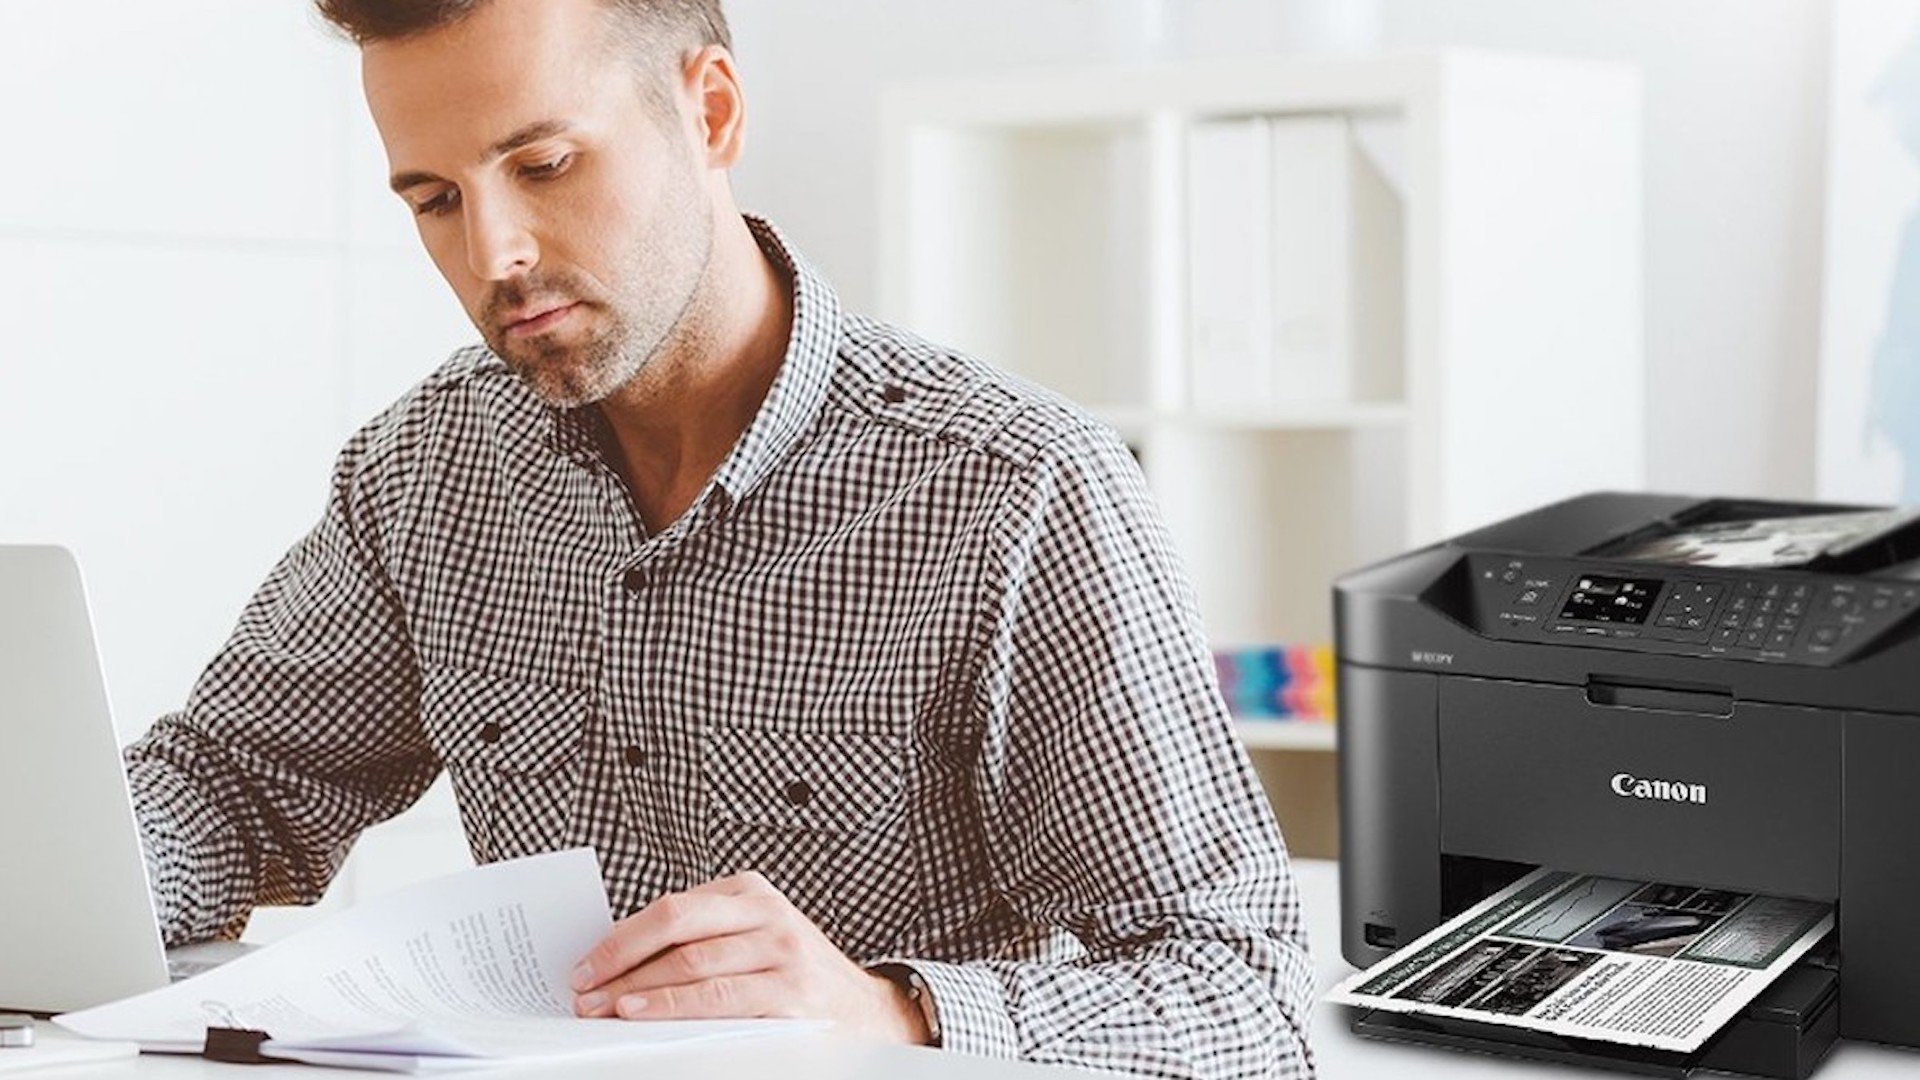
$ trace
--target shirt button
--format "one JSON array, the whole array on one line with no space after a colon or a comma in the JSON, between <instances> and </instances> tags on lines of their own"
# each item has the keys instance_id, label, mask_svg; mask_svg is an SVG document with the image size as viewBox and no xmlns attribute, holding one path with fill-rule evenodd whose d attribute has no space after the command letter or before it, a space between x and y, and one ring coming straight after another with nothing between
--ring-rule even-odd
<instances>
[{"instance_id":1,"label":"shirt button","mask_svg":"<svg viewBox=\"0 0 1920 1080\"><path fill-rule=\"evenodd\" d=\"M628 766L637 768L644 764L646 757L645 751L640 746L626 746L623 751L623 758Z\"/></svg>"},{"instance_id":2,"label":"shirt button","mask_svg":"<svg viewBox=\"0 0 1920 1080\"><path fill-rule=\"evenodd\" d=\"M904 402L907 397L906 389L898 385L887 385L883 392L883 397L888 403L897 404Z\"/></svg>"},{"instance_id":3,"label":"shirt button","mask_svg":"<svg viewBox=\"0 0 1920 1080\"><path fill-rule=\"evenodd\" d=\"M482 742L488 744L497 743L501 737L502 731L500 725L494 722L486 722L479 728L479 737Z\"/></svg>"},{"instance_id":4,"label":"shirt button","mask_svg":"<svg viewBox=\"0 0 1920 1080\"><path fill-rule=\"evenodd\" d=\"M651 575L647 570L637 568L627 571L623 576L623 583L628 592L639 593L645 590L651 583Z\"/></svg>"},{"instance_id":5,"label":"shirt button","mask_svg":"<svg viewBox=\"0 0 1920 1080\"><path fill-rule=\"evenodd\" d=\"M783 793L788 802L795 807L804 805L811 800L814 794L812 787L803 781L795 780L786 786Z\"/></svg>"}]
</instances>

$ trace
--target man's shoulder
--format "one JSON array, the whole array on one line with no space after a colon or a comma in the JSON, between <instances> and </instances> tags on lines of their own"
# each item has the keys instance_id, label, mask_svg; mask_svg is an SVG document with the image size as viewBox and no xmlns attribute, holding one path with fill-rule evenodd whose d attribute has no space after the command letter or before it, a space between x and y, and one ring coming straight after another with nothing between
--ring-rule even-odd
<instances>
[{"instance_id":1,"label":"man's shoulder","mask_svg":"<svg viewBox=\"0 0 1920 1080\"><path fill-rule=\"evenodd\" d=\"M1088 411L1054 391L960 350L933 343L910 331L864 316L848 315L834 391L837 399L881 424L929 439L957 444L1021 470L1040 468L1085 455L1091 449L1125 449L1118 435Z\"/></svg>"}]
</instances>

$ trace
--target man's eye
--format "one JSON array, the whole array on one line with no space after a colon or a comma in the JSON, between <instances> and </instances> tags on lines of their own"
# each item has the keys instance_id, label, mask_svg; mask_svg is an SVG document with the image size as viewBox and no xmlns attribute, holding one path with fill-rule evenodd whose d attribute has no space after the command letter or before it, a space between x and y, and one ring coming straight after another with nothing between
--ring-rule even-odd
<instances>
[{"instance_id":1,"label":"man's eye","mask_svg":"<svg viewBox=\"0 0 1920 1080\"><path fill-rule=\"evenodd\" d=\"M558 176L567 170L574 159L574 154L567 153L546 162L526 166L521 169L522 175L530 179L546 179Z\"/></svg>"},{"instance_id":2,"label":"man's eye","mask_svg":"<svg viewBox=\"0 0 1920 1080\"><path fill-rule=\"evenodd\" d=\"M414 210L417 216L441 216L449 212L457 202L457 191L449 190L432 198L414 205Z\"/></svg>"}]
</instances>

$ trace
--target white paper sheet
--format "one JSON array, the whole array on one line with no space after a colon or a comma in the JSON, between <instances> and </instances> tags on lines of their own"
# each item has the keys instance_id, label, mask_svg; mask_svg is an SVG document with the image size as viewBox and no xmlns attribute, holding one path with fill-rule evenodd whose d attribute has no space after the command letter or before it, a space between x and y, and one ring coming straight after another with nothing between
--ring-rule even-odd
<instances>
[{"instance_id":1,"label":"white paper sheet","mask_svg":"<svg viewBox=\"0 0 1920 1080\"><path fill-rule=\"evenodd\" d=\"M331 920L204 974L133 998L55 1018L62 1027L88 1037L136 1041L151 1050L197 1053L209 1026L262 1030L272 1035L269 1054L309 1050L317 1057L356 1057L355 1051L386 1055L388 1067L407 1069L594 1052L820 1025L759 1021L643 1022L577 1020L572 1016L571 970L613 927L596 858L591 849L583 848L484 866L420 884L347 910Z\"/></svg>"},{"instance_id":2,"label":"white paper sheet","mask_svg":"<svg viewBox=\"0 0 1920 1080\"><path fill-rule=\"evenodd\" d=\"M549 1017L519 1017L463 1022L430 1022L381 1035L310 1041L291 1046L270 1040L262 1049L269 1055L319 1064L413 1072L473 1068L508 1061L529 1061L685 1045L694 1042L819 1030L827 1025L813 1021L738 1020L664 1021L583 1020Z\"/></svg>"}]
</instances>

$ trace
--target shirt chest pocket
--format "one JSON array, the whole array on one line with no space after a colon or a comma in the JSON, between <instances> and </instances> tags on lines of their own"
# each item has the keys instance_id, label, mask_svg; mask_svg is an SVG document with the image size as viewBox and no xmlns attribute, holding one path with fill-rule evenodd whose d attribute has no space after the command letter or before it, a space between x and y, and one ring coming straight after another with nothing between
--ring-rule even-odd
<instances>
[{"instance_id":1,"label":"shirt chest pocket","mask_svg":"<svg viewBox=\"0 0 1920 1080\"><path fill-rule=\"evenodd\" d=\"M478 862L490 862L553 850L570 844L575 802L580 794L586 694L465 669L435 666L423 672L422 715L429 732L449 770L472 853Z\"/></svg>"},{"instance_id":2,"label":"shirt chest pocket","mask_svg":"<svg viewBox=\"0 0 1920 1080\"><path fill-rule=\"evenodd\" d=\"M915 875L905 810L908 761L906 732L800 733L771 729L715 727L702 735L701 770L707 798L708 840L719 874L759 870L850 956L878 955L907 932L914 910Z\"/></svg>"}]
</instances>

